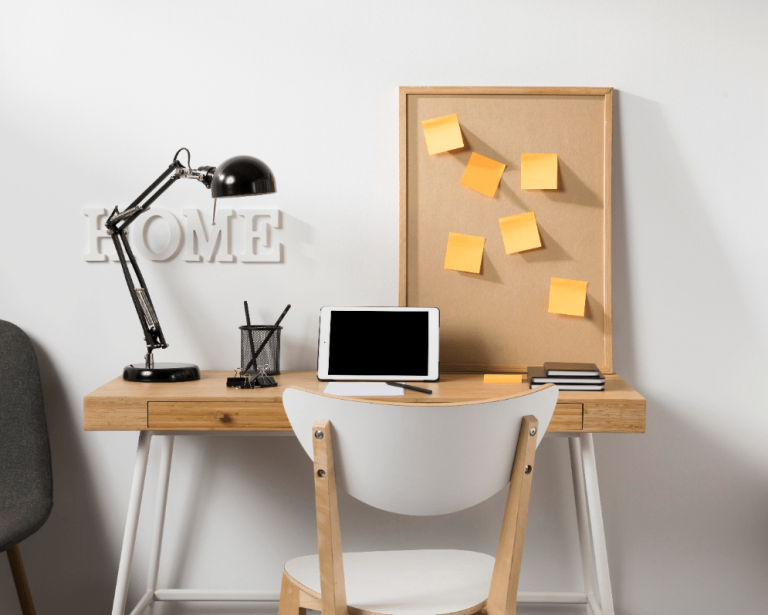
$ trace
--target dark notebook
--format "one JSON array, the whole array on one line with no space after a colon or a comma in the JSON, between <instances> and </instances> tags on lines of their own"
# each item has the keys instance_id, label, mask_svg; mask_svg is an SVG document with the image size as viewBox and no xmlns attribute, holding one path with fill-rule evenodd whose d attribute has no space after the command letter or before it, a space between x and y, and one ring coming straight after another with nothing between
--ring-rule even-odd
<instances>
[{"instance_id":1,"label":"dark notebook","mask_svg":"<svg viewBox=\"0 0 768 615\"><path fill-rule=\"evenodd\" d=\"M560 391L604 391L604 385L596 385L574 384L570 384L566 385L556 385ZM535 389L541 387L546 385L544 384L533 384L533 383L529 385L531 389Z\"/></svg>"},{"instance_id":2,"label":"dark notebook","mask_svg":"<svg viewBox=\"0 0 768 615\"><path fill-rule=\"evenodd\" d=\"M527 368L528 380L532 389L534 385L540 385L550 383L556 384L564 391L566 386L579 386L579 388L573 390L601 390L605 383L605 379L598 370L596 377L562 377L552 376L548 374L544 367L535 366L531 366ZM598 386L598 388L584 389L580 387L588 385L592 387Z\"/></svg>"},{"instance_id":3,"label":"dark notebook","mask_svg":"<svg viewBox=\"0 0 768 615\"><path fill-rule=\"evenodd\" d=\"M596 377L601 376L598 368L594 363L556 362L545 362L544 366L547 376L582 377L587 377L591 376Z\"/></svg>"}]
</instances>

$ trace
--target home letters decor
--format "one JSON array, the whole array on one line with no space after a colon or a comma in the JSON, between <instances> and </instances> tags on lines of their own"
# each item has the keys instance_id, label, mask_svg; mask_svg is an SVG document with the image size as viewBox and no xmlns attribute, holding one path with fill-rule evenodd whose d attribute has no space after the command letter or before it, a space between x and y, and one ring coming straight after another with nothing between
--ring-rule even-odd
<instances>
[{"instance_id":1,"label":"home letters decor","mask_svg":"<svg viewBox=\"0 0 768 615\"><path fill-rule=\"evenodd\" d=\"M238 262L251 263L268 262L281 263L283 256L282 244L273 240L272 231L281 227L281 211L274 208L244 208L240 209L218 208L215 226L205 222L210 212L192 208L183 208L181 220L172 211L154 206L146 215L136 221L130 233L132 246L138 254L148 260L157 261L171 260L180 253L186 262ZM88 262L119 261L109 242L103 243L109 236L102 223L107 214L106 208L88 207L81 210L88 220L88 240L83 259ZM148 244L147 233L150 223L166 226L168 243L161 249Z\"/></svg>"}]
</instances>

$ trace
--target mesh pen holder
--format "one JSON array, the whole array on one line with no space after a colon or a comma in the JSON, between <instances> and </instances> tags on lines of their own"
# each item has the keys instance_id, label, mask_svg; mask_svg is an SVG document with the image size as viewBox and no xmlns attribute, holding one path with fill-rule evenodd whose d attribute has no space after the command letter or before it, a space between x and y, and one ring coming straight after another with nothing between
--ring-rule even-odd
<instances>
[{"instance_id":1,"label":"mesh pen holder","mask_svg":"<svg viewBox=\"0 0 768 615\"><path fill-rule=\"evenodd\" d=\"M241 334L241 370L245 373L256 375L258 365L266 365L266 374L271 376L280 374L280 339L282 326L264 325L254 325L250 326L240 326ZM254 350L258 350L271 331L275 331L259 354L258 358L246 372L245 369L252 357Z\"/></svg>"}]
</instances>

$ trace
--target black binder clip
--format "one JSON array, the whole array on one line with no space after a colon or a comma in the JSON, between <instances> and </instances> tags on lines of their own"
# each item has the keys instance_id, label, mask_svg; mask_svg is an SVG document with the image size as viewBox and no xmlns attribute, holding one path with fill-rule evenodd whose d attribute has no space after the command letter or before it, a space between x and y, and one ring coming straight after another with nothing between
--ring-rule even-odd
<instances>
[{"instance_id":1,"label":"black binder clip","mask_svg":"<svg viewBox=\"0 0 768 615\"><path fill-rule=\"evenodd\" d=\"M266 373L268 365L257 365L257 373L250 381L251 385L254 385L254 381L262 388L270 387L274 387L278 384L274 378L270 376Z\"/></svg>"},{"instance_id":2,"label":"black binder clip","mask_svg":"<svg viewBox=\"0 0 768 615\"><path fill-rule=\"evenodd\" d=\"M249 379L246 377L241 377L240 372L240 368L235 368L235 377L228 377L226 382L226 386L232 388L251 388L249 385Z\"/></svg>"}]
</instances>

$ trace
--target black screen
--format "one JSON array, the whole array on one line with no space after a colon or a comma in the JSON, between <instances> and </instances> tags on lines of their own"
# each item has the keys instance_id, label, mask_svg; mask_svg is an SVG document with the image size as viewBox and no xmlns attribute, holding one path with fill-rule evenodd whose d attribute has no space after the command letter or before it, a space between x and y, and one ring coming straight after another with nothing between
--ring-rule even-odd
<instances>
[{"instance_id":1,"label":"black screen","mask_svg":"<svg viewBox=\"0 0 768 615\"><path fill-rule=\"evenodd\" d=\"M330 324L329 375L380 376L391 375L428 376L428 312L414 312L366 311L332 311Z\"/></svg>"}]
</instances>

